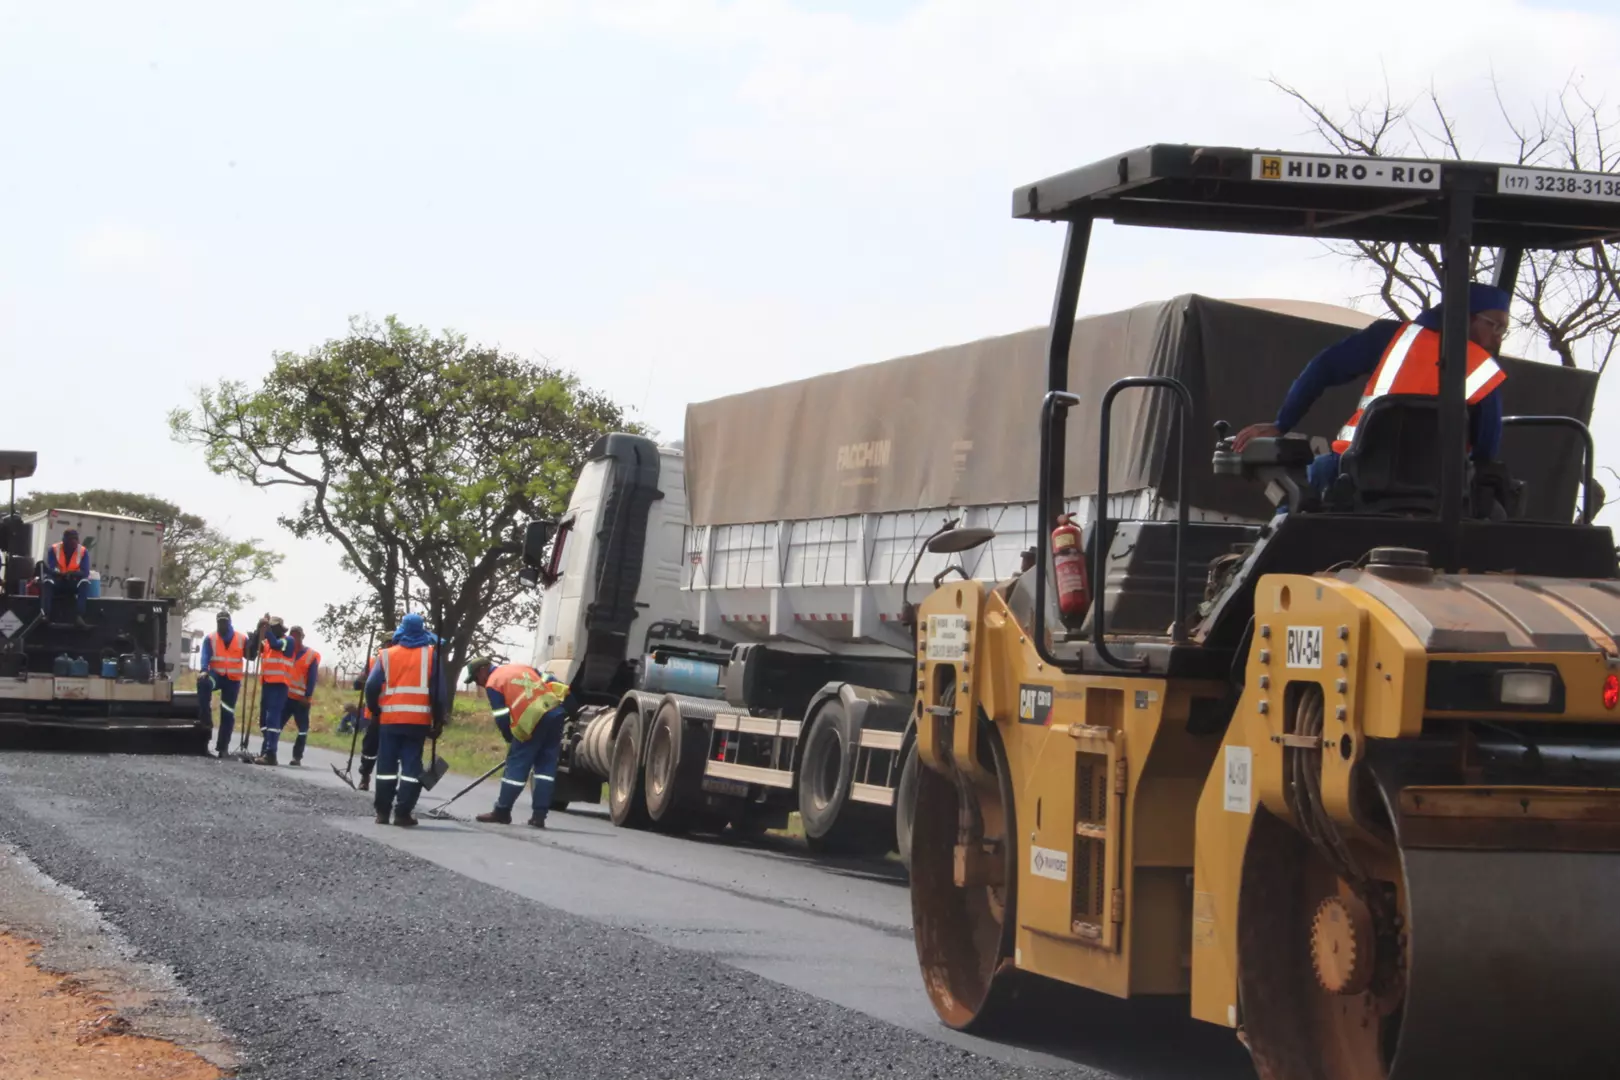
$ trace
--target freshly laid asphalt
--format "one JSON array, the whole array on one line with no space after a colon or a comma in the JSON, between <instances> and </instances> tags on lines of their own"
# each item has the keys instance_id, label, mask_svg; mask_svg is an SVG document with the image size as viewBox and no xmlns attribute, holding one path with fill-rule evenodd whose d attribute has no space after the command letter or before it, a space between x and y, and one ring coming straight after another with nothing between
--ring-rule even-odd
<instances>
[{"instance_id":1,"label":"freshly laid asphalt","mask_svg":"<svg viewBox=\"0 0 1620 1080\"><path fill-rule=\"evenodd\" d=\"M85 892L145 958L166 965L237 1044L244 1078L725 1077L1122 1077L1133 1080L1252 1076L1229 1033L1199 1026L1170 1011L1083 995L1010 1045L948 1033L933 1017L917 979L904 884L892 864L813 862L786 845L742 846L619 830L594 814L554 814L548 831L473 825L464 818L488 806L483 788L455 804L460 819L403 829L372 824L367 797L341 785L326 764L342 759L312 749L302 772L196 758L0 751L0 833L54 879ZM429 807L463 786L449 776L422 803Z\"/></svg>"}]
</instances>

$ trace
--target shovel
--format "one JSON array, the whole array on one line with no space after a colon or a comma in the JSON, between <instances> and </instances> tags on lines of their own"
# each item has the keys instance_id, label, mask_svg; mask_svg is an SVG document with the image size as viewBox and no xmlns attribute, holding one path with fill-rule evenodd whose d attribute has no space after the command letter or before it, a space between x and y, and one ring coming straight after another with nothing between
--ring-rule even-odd
<instances>
[{"instance_id":1,"label":"shovel","mask_svg":"<svg viewBox=\"0 0 1620 1080\"><path fill-rule=\"evenodd\" d=\"M449 769L448 762L438 757L436 748L437 742L436 736L432 741L431 760L420 779L423 790L432 790Z\"/></svg>"},{"instance_id":2,"label":"shovel","mask_svg":"<svg viewBox=\"0 0 1620 1080\"><path fill-rule=\"evenodd\" d=\"M451 820L451 816L448 812L449 806L506 766L503 760L473 781L445 802L434 808L425 811L425 816L438 820Z\"/></svg>"}]
</instances>

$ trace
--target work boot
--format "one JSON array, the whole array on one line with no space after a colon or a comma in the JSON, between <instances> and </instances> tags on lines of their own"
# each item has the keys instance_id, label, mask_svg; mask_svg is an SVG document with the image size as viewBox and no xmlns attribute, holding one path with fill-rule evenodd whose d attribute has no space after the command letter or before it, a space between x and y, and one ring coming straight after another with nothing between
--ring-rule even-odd
<instances>
[{"instance_id":1,"label":"work boot","mask_svg":"<svg viewBox=\"0 0 1620 1080\"><path fill-rule=\"evenodd\" d=\"M387 825L391 824L391 813L387 810L382 811L378 811L375 816L375 823L381 825Z\"/></svg>"},{"instance_id":2,"label":"work boot","mask_svg":"<svg viewBox=\"0 0 1620 1080\"><path fill-rule=\"evenodd\" d=\"M277 759L272 755L262 754L253 759L253 763L260 765L274 766L278 764Z\"/></svg>"},{"instance_id":3,"label":"work boot","mask_svg":"<svg viewBox=\"0 0 1620 1080\"><path fill-rule=\"evenodd\" d=\"M400 812L395 815L394 825L401 827L416 827L419 823L417 819L408 812Z\"/></svg>"},{"instance_id":4,"label":"work boot","mask_svg":"<svg viewBox=\"0 0 1620 1080\"><path fill-rule=\"evenodd\" d=\"M370 776L367 774L363 774L360 779L358 785L358 790L363 791L370 791Z\"/></svg>"},{"instance_id":5,"label":"work boot","mask_svg":"<svg viewBox=\"0 0 1620 1080\"><path fill-rule=\"evenodd\" d=\"M506 825L512 824L511 811L497 808L489 812L477 815L475 820L481 823L496 823Z\"/></svg>"},{"instance_id":6,"label":"work boot","mask_svg":"<svg viewBox=\"0 0 1620 1080\"><path fill-rule=\"evenodd\" d=\"M289 765L291 767L297 767L302 765L301 758L295 757L290 760Z\"/></svg>"},{"instance_id":7,"label":"work boot","mask_svg":"<svg viewBox=\"0 0 1620 1080\"><path fill-rule=\"evenodd\" d=\"M544 815L532 816L527 823L530 827L542 830L546 828L546 819Z\"/></svg>"}]
</instances>

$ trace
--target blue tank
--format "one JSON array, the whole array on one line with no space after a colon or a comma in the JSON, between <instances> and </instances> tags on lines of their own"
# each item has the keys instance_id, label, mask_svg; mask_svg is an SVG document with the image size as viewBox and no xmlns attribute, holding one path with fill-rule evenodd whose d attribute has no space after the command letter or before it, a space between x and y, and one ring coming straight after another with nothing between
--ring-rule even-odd
<instances>
[{"instance_id":1,"label":"blue tank","mask_svg":"<svg viewBox=\"0 0 1620 1080\"><path fill-rule=\"evenodd\" d=\"M702 698L718 699L724 696L722 680L725 663L684 656L671 656L657 657L649 653L643 660L641 672L641 688L649 692L678 694Z\"/></svg>"}]
</instances>

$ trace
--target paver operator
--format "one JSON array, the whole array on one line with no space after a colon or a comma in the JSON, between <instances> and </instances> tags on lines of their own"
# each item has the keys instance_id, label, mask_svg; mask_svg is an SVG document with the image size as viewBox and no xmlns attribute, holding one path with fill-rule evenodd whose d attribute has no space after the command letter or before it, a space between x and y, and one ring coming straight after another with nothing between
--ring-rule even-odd
<instances>
[{"instance_id":1,"label":"paver operator","mask_svg":"<svg viewBox=\"0 0 1620 1080\"><path fill-rule=\"evenodd\" d=\"M444 682L438 639L428 631L420 614L406 613L393 636L393 644L383 649L366 683L366 701L378 719L379 741L374 802L377 823L413 827L419 823L412 813L420 794L423 750L430 734L435 737L441 732L450 701Z\"/></svg>"},{"instance_id":2,"label":"paver operator","mask_svg":"<svg viewBox=\"0 0 1620 1080\"><path fill-rule=\"evenodd\" d=\"M486 691L495 722L509 746L503 778L493 810L477 816L477 822L510 824L512 809L532 773L534 782L529 826L544 829L551 802L565 721L575 706L567 685L528 665L514 664L496 665L490 657L480 657L469 663L466 683L475 683Z\"/></svg>"},{"instance_id":3,"label":"paver operator","mask_svg":"<svg viewBox=\"0 0 1620 1080\"><path fill-rule=\"evenodd\" d=\"M1372 401L1387 394L1438 395L1442 307L1437 305L1408 322L1381 319L1318 353L1294 381L1274 423L1253 424L1239 431L1232 442L1238 452L1253 438L1277 437L1292 430L1325 390L1363 377L1367 380L1358 407L1334 439L1332 452L1318 456L1309 467L1308 479L1313 488L1324 493L1338 477L1340 455L1349 448L1361 416ZM1469 290L1469 340L1465 395L1469 410L1470 457L1477 465L1496 462L1501 443L1503 408L1498 388L1507 377L1495 360L1509 325L1510 296L1505 290L1483 283L1472 283Z\"/></svg>"},{"instance_id":4,"label":"paver operator","mask_svg":"<svg viewBox=\"0 0 1620 1080\"><path fill-rule=\"evenodd\" d=\"M86 615L90 588L91 561L88 550L80 542L80 536L77 530L70 528L64 531L61 541L47 548L44 570L40 583L40 614L49 623L57 589L72 591L75 598L75 625L83 629L87 626Z\"/></svg>"}]
</instances>

